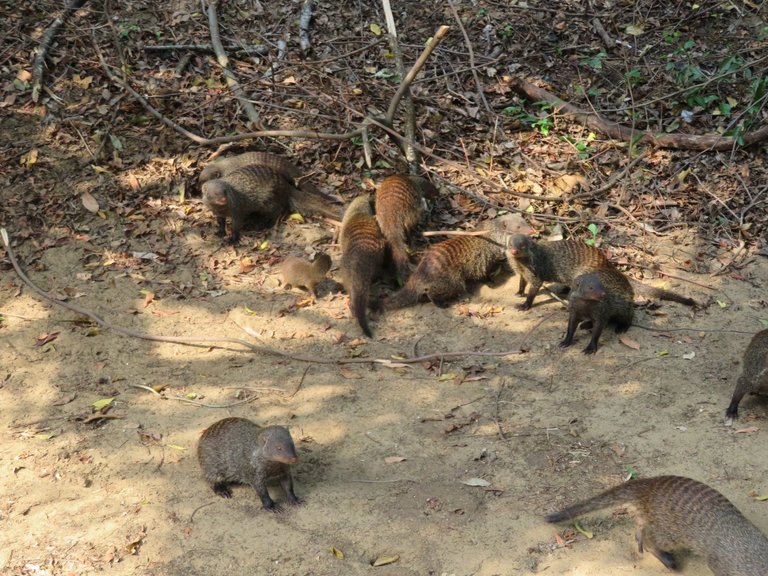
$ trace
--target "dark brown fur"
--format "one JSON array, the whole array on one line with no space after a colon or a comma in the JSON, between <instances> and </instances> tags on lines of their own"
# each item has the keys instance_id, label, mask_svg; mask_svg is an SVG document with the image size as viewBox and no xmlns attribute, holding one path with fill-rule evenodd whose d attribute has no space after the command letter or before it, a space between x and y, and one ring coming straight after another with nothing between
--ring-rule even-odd
<instances>
[{"instance_id":1,"label":"dark brown fur","mask_svg":"<svg viewBox=\"0 0 768 576\"><path fill-rule=\"evenodd\" d=\"M768 540L763 533L741 514L737 508L721 494L707 485L686 477L674 476L661 476L651 478L632 480L587 500L545 517L548 522L557 522L609 507L631 504L637 508L637 526L636 539L640 553L647 549L669 569L677 569L677 563L671 552L678 549L689 549L705 558L709 567L716 576L766 576L768 572Z\"/></svg>"},{"instance_id":2,"label":"dark brown fur","mask_svg":"<svg viewBox=\"0 0 768 576\"><path fill-rule=\"evenodd\" d=\"M426 179L414 176L400 175L392 175L383 180L376 191L375 198L375 213L382 233L389 245L398 274L403 282L408 276L410 271L406 242L411 232L421 221L424 209L424 195L435 190L433 185Z\"/></svg>"},{"instance_id":3,"label":"dark brown fur","mask_svg":"<svg viewBox=\"0 0 768 576\"><path fill-rule=\"evenodd\" d=\"M312 263L302 258L291 256L285 259L280 267L283 278L285 284L297 287L305 287L316 297L317 295L316 286L326 278L327 273L330 269L332 261L329 255L324 253L319 253Z\"/></svg>"},{"instance_id":4,"label":"dark brown fur","mask_svg":"<svg viewBox=\"0 0 768 576\"><path fill-rule=\"evenodd\" d=\"M504 250L501 245L481 236L457 236L433 245L424 252L418 266L403 288L390 297L384 304L385 309L395 309L413 305L424 297L438 305L444 305L467 291L467 282L484 280L505 261Z\"/></svg>"},{"instance_id":5,"label":"dark brown fur","mask_svg":"<svg viewBox=\"0 0 768 576\"><path fill-rule=\"evenodd\" d=\"M372 213L369 198L364 195L354 199L347 209L343 218L340 239L342 250L341 267L342 282L350 296L350 310L366 336L371 337L372 333L367 321L366 312L369 302L370 288L383 263L386 242Z\"/></svg>"},{"instance_id":6,"label":"dark brown fur","mask_svg":"<svg viewBox=\"0 0 768 576\"><path fill-rule=\"evenodd\" d=\"M320 214L334 218L338 217L338 213L328 200L318 195L308 193L304 190L299 191L286 175L268 166L251 164L230 172L218 179L209 180L202 185L203 201L217 217L219 226L218 234L224 236L226 217L232 218L232 227L231 242L235 243L239 240L241 228L248 217L255 215L266 221L272 223L289 209L306 214Z\"/></svg>"},{"instance_id":7,"label":"dark brown fur","mask_svg":"<svg viewBox=\"0 0 768 576\"><path fill-rule=\"evenodd\" d=\"M730 404L726 412L727 422L737 417L739 404L745 394L750 393L768 393L768 329L759 332L753 336L744 354L741 374L738 379Z\"/></svg>"},{"instance_id":8,"label":"dark brown fur","mask_svg":"<svg viewBox=\"0 0 768 576\"><path fill-rule=\"evenodd\" d=\"M569 318L566 336L559 346L568 348L573 342L573 337L578 324L584 320L590 321L592 326L592 336L589 344L584 350L585 355L597 352L599 338L604 327L610 322L615 322L617 332L625 332L631 324L634 312L633 302L634 296L631 284L621 272L613 268L603 268L596 271L578 276L572 282L569 297Z\"/></svg>"},{"instance_id":9,"label":"dark brown fur","mask_svg":"<svg viewBox=\"0 0 768 576\"><path fill-rule=\"evenodd\" d=\"M291 435L287 429L280 426L260 427L251 421L243 418L226 418L216 422L203 431L197 447L198 460L206 481L216 494L225 498L231 498L230 484L246 484L254 487L265 509L278 512L282 509L270 497L267 488L267 480L278 480L286 494L289 504L296 505L300 503L294 492L290 466L298 461Z\"/></svg>"},{"instance_id":10,"label":"dark brown fur","mask_svg":"<svg viewBox=\"0 0 768 576\"><path fill-rule=\"evenodd\" d=\"M219 159L207 165L201 172L199 178L201 184L214 179L219 179L234 171L249 165L259 165L268 167L283 175L292 182L302 177L302 170L286 158L282 156L266 152L247 152L239 155Z\"/></svg>"},{"instance_id":11,"label":"dark brown fur","mask_svg":"<svg viewBox=\"0 0 768 576\"><path fill-rule=\"evenodd\" d=\"M218 232L222 237L225 233L225 224L228 217L232 220L232 232L229 240L235 244L239 239L242 227L248 217L255 215L273 224L288 209L291 196L297 194L297 190L283 175L271 168L259 165L249 165L229 173L221 178L207 181L202 185L203 201L217 217L219 227Z\"/></svg>"},{"instance_id":12,"label":"dark brown fur","mask_svg":"<svg viewBox=\"0 0 768 576\"><path fill-rule=\"evenodd\" d=\"M511 237L507 253L510 265L520 277L519 295L524 293L526 285L530 284L529 292L524 303L518 306L522 311L530 308L539 290L544 282L555 282L570 285L576 276L601 269L614 267L602 251L577 240L561 240L550 242L538 242L523 234L516 234ZM637 293L649 297L676 302L689 306L695 306L696 302L692 299L667 290L653 287L634 280L629 280Z\"/></svg>"},{"instance_id":13,"label":"dark brown fur","mask_svg":"<svg viewBox=\"0 0 768 576\"><path fill-rule=\"evenodd\" d=\"M562 240L550 242L538 242L524 234L514 234L510 240L507 253L510 266L520 277L518 294L524 295L526 286L530 284L528 294L524 303L518 306L521 310L530 309L537 294L544 282L555 282L570 285L576 276L601 268L612 266L603 252L578 240Z\"/></svg>"}]
</instances>

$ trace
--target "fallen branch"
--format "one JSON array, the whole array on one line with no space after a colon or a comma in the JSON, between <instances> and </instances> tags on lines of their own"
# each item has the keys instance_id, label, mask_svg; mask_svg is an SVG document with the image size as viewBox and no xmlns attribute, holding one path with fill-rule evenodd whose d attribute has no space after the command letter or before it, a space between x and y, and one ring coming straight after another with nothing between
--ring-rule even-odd
<instances>
[{"instance_id":1,"label":"fallen branch","mask_svg":"<svg viewBox=\"0 0 768 576\"><path fill-rule=\"evenodd\" d=\"M20 266L11 247L9 236L5 228L0 228L0 238L5 246L7 255L15 271L24 284L39 296L50 303L58 305L90 319L106 330L110 330L122 335L149 341L195 346L205 345L210 348L227 349L220 344L235 344L243 347L247 350L233 350L239 352L249 351L260 354L278 356L286 359L303 362L332 365L370 363L396 367L403 364L411 364L434 360L443 360L469 356L502 357L524 353L519 349L499 352L467 351L441 352L418 357L398 359L366 358L342 358L338 359L297 355L274 348L254 345L242 339L225 337L191 337L155 336L110 323L91 311L65 301L55 299L32 282Z\"/></svg>"},{"instance_id":2,"label":"fallen branch","mask_svg":"<svg viewBox=\"0 0 768 576\"><path fill-rule=\"evenodd\" d=\"M239 102L241 103L252 126L260 129L263 127L259 116L252 103L244 96L243 91L234 74L229 68L229 61L220 38L217 13L218 0L208 0L208 12L209 26L212 44L217 61L222 68L228 86Z\"/></svg>"},{"instance_id":3,"label":"fallen branch","mask_svg":"<svg viewBox=\"0 0 768 576\"><path fill-rule=\"evenodd\" d=\"M168 45L144 45L143 48L146 51L183 51L194 52L215 53L214 47L209 44L170 44ZM252 55L265 56L269 51L269 47L264 45L242 47L234 46L228 46L224 48L225 52Z\"/></svg>"},{"instance_id":4,"label":"fallen branch","mask_svg":"<svg viewBox=\"0 0 768 576\"><path fill-rule=\"evenodd\" d=\"M727 151L740 146L749 146L763 141L768 138L768 126L743 134L738 141L735 137L712 134L705 135L667 134L633 129L613 121L608 120L595 113L585 111L563 100L546 90L519 78L515 78L510 86L519 93L533 101L545 101L554 105L555 111L567 114L589 129L601 132L613 139L639 144L647 144L658 147L685 150L712 151Z\"/></svg>"},{"instance_id":5,"label":"fallen branch","mask_svg":"<svg viewBox=\"0 0 768 576\"><path fill-rule=\"evenodd\" d=\"M420 160L417 150L414 146L416 134L415 107L410 91L410 81L407 88L404 92L406 116L405 127L405 139L399 142L411 173L417 173ZM389 0L382 0L388 32L390 47L395 57L397 72L400 78L405 78L405 70L402 53L398 40L396 26ZM366 162L370 163L370 152L366 149ZM393 116L389 118L389 125L392 126Z\"/></svg>"},{"instance_id":6,"label":"fallen branch","mask_svg":"<svg viewBox=\"0 0 768 576\"><path fill-rule=\"evenodd\" d=\"M313 7L312 0L304 0L299 22L299 34L300 48L304 56L306 56L311 48L311 44L309 36L309 27L312 17Z\"/></svg>"},{"instance_id":7,"label":"fallen branch","mask_svg":"<svg viewBox=\"0 0 768 576\"><path fill-rule=\"evenodd\" d=\"M32 98L33 102L38 103L42 87L45 61L53 41L60 29L68 20L74 12L84 5L87 0L69 0L62 14L53 21L44 34L38 47L35 52L32 68Z\"/></svg>"}]
</instances>

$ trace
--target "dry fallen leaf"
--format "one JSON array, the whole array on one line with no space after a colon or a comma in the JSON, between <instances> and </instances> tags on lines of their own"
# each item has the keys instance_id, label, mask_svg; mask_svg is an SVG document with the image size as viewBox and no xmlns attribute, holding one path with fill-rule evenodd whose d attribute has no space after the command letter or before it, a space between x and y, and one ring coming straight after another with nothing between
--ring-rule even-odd
<instances>
[{"instance_id":1,"label":"dry fallen leaf","mask_svg":"<svg viewBox=\"0 0 768 576\"><path fill-rule=\"evenodd\" d=\"M395 562L399 560L398 554L393 556L381 556L376 559L371 565L375 567L387 565Z\"/></svg>"},{"instance_id":2,"label":"dry fallen leaf","mask_svg":"<svg viewBox=\"0 0 768 576\"><path fill-rule=\"evenodd\" d=\"M754 433L759 431L759 427L751 426L753 427L749 427L741 429L735 431L735 433L740 434L749 434Z\"/></svg>"},{"instance_id":3,"label":"dry fallen leaf","mask_svg":"<svg viewBox=\"0 0 768 576\"><path fill-rule=\"evenodd\" d=\"M399 456L391 456L384 459L385 463L390 464L402 462L407 460L407 458Z\"/></svg>"},{"instance_id":4,"label":"dry fallen leaf","mask_svg":"<svg viewBox=\"0 0 768 576\"><path fill-rule=\"evenodd\" d=\"M632 349L636 350L640 350L640 344L625 335L620 335L618 338L621 343L626 346Z\"/></svg>"},{"instance_id":5,"label":"dry fallen leaf","mask_svg":"<svg viewBox=\"0 0 768 576\"><path fill-rule=\"evenodd\" d=\"M99 205L96 199L88 192L84 192L81 196L81 200L84 206L89 212L93 213L97 213L99 210Z\"/></svg>"},{"instance_id":6,"label":"dry fallen leaf","mask_svg":"<svg viewBox=\"0 0 768 576\"><path fill-rule=\"evenodd\" d=\"M343 378L348 379L362 379L362 375L358 374L358 373L346 370L341 370L340 373Z\"/></svg>"}]
</instances>

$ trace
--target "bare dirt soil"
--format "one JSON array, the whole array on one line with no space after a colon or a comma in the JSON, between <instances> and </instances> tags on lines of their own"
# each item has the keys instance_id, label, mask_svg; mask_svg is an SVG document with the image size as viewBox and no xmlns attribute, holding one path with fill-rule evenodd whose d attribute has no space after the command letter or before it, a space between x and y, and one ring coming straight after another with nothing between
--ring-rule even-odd
<instances>
[{"instance_id":1,"label":"bare dirt soil","mask_svg":"<svg viewBox=\"0 0 768 576\"><path fill-rule=\"evenodd\" d=\"M374 318L374 339L363 339L336 281L325 281L316 302L301 290L285 290L276 268L286 255L329 251L339 281L335 227L324 221L286 221L269 230L247 230L236 248L215 237L215 220L201 205L196 177L208 153L156 121L102 73L89 38L92 30L112 67L131 61L133 82L166 97L164 115L215 136L247 130L209 55L192 57L191 68L174 77L175 62L141 49L146 43L207 43L207 20L196 3L133 1L106 13L88 4L62 32L42 104L31 104L24 74L41 34L60 8L41 1L14 9L4 25L17 38L0 62L22 84L4 83L0 128L0 225L9 230L15 253L34 282L52 296L93 311L108 322L150 335L238 338L287 353L282 356L244 351L239 347L184 346L125 337L37 296L14 272L7 254L0 253L0 572L4 574L293 575L653 575L667 572L655 558L637 554L631 513L609 510L581 521L593 539L567 525L547 525L542 515L636 475L678 474L696 478L718 489L766 533L768 528L768 455L764 443L768 406L764 399L745 397L735 426L722 423L746 344L768 322L765 147L725 153L652 150L632 165L625 145L588 138L588 130L555 115L549 134L500 113L504 107L527 105L507 92L503 74L522 74L576 100L575 83L591 84L606 110L618 87L602 84L609 72L582 64L605 47L590 25L597 16L614 36L656 47L634 57L651 71L639 100L670 94L673 71L663 58L695 37L697 56L713 66L737 43L746 61L761 49L765 11L703 2L700 10L638 2L561 3L455 3L475 49L481 80L493 114L483 114L462 34L455 27L418 83L419 134L437 154L462 163L468 158L483 164L465 171L429 160L433 175L464 186L475 198L442 186L427 228L471 228L510 209L524 212L545 237L556 223L575 237L588 238L587 223L598 223L598 242L635 277L693 296L702 306L642 305L624 343L608 329L595 356L581 354L590 334L579 330L575 347L561 350L568 311L544 293L529 312L518 311L517 278L503 275L444 310L427 303ZM321 129L345 130L332 123L373 101L384 108L398 84L365 69L392 66L386 43L341 60L304 65L294 36L276 79L251 85L269 124L289 129L315 119ZM202 429L228 415L289 426L299 453L294 482L304 504L278 515L265 512L251 488L235 487L233 500L218 499L202 480L194 453ZM379 134L373 148L389 164L365 171L360 147L347 142L280 140L320 187L349 199L401 165L395 145ZM379 7L317 2L313 31L316 62L376 42L370 23L385 24ZM234 1L219 7L228 42L274 42L295 25L301 3L269 8L256 20L243 17L259 3ZM396 3L407 63L413 61L436 23L456 24L445 3ZM521 198L513 193L548 195L562 175L578 176L583 183L560 202ZM688 103L667 98L667 109L645 108L647 125L676 119ZM691 131L714 131L720 124L711 108L701 108ZM239 73L263 75L269 61L240 60ZM701 557L684 557L684 574L708 574ZM345 86L345 109L333 108L330 86ZM507 194L472 179L479 173L510 187ZM485 54L485 26L504 56ZM633 68L626 53L608 52L614 66ZM375 285L377 298L394 288L391 278ZM626 25L644 26L644 35L626 36ZM624 177L601 191L610 175L624 170ZM251 148L281 150L266 139Z\"/></svg>"}]
</instances>

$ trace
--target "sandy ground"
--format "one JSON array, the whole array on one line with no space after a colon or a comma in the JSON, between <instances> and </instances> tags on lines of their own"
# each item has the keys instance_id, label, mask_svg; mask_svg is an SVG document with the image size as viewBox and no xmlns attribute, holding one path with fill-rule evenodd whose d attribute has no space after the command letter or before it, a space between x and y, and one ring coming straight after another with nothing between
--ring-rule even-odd
<instances>
[{"instance_id":1,"label":"sandy ground","mask_svg":"<svg viewBox=\"0 0 768 576\"><path fill-rule=\"evenodd\" d=\"M7 269L0 284L0 421L3 433L0 439L0 566L6 574L194 574L247 573L276 575L377 574L459 575L556 574L593 575L666 573L655 558L635 552L631 515L602 512L582 522L595 536L590 541L567 525L546 525L541 515L620 482L632 471L640 475L681 474L705 481L725 494L764 531L768 531L768 505L752 497L767 493L768 458L761 438L768 406L754 397L745 398L737 425L727 429L722 421L749 336L766 318L767 262L758 256L737 274L714 276L677 270L677 274L708 287L678 281L670 286L711 304L697 313L675 304L638 312L636 322L657 330L631 329L627 335L640 346L634 351L608 330L595 357L580 354L589 334L580 331L575 348L559 350L567 315L561 305L544 294L530 312L518 312L517 278L484 287L446 310L427 304L383 316L374 322L375 338L366 342L348 316L345 299L327 282L314 305L302 291L283 291L274 268L260 266L246 273L224 265L216 289L194 298L181 297L172 286L201 281L195 262L158 261L137 267L111 261L99 248L120 242L117 223L95 219L89 239L39 251L28 272L36 283L106 317L110 322L155 335L228 336L319 359L366 358L389 359L456 351L510 351L506 356L463 356L390 366L380 363L325 364L236 351L142 341L79 322L77 315L38 299ZM225 416L243 416L262 424L288 425L301 457L295 468L296 491L306 504L277 516L263 511L251 488L238 487L232 500L218 499L202 481L195 455L196 438L207 425ZM689 233L659 241L640 237L638 246L663 265L704 270L719 254ZM176 245L226 261L236 255L211 234L212 221L175 237ZM94 402L114 397L111 419L87 422ZM311 224L291 228L298 237L323 236L323 230ZM707 573L699 557L687 560L685 574ZM373 568L372 561L397 556L395 563ZM252 233L237 253L240 258L258 236ZM144 291L151 285L159 296L147 305ZM42 335L58 333L54 341L36 347ZM30 258L26 245L18 250L22 262ZM138 386L163 388L160 396ZM479 477L487 486L466 485Z\"/></svg>"}]
</instances>

